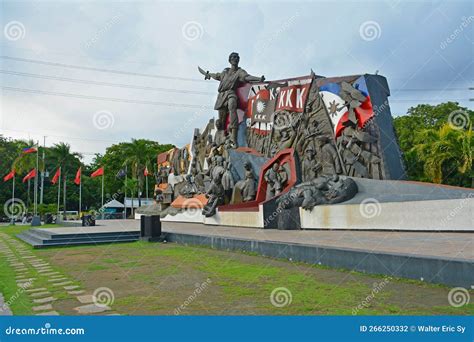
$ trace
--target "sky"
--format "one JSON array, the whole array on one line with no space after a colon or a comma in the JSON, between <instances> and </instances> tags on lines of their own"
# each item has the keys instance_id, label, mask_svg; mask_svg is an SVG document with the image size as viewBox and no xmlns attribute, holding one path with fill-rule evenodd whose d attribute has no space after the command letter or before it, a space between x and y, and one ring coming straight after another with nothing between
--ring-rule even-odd
<instances>
[{"instance_id":1,"label":"sky","mask_svg":"<svg viewBox=\"0 0 474 342\"><path fill-rule=\"evenodd\" d=\"M402 1L398 0L374 1L186 1L10 1L0 0L0 84L0 134L8 137L34 139L49 146L60 141L69 143L73 151L83 153L85 162L91 162L94 153L104 153L106 146L133 138L144 138L182 146L190 141L194 127L201 127L216 114L213 110L218 85L217 81L204 81L196 66L215 73L228 66L228 54L234 50L241 55L240 66L254 76L265 75L267 80L309 75L311 68L316 74L331 77L378 72L387 78L391 90L390 105L393 116L404 115L409 107L422 103L435 104L451 100L473 109L473 81L474 3L470 1Z\"/></svg>"}]
</instances>

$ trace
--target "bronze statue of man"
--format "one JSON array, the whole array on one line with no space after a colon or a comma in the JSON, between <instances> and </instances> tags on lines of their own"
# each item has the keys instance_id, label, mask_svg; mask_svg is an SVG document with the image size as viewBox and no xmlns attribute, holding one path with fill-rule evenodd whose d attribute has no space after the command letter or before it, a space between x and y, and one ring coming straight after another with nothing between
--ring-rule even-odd
<instances>
[{"instance_id":1,"label":"bronze statue of man","mask_svg":"<svg viewBox=\"0 0 474 342\"><path fill-rule=\"evenodd\" d=\"M215 104L214 109L218 110L220 123L225 123L227 113L229 113L230 117L229 129L231 133L232 142L236 148L237 146L238 118L237 114L238 98L236 92L236 90L241 83L263 82L266 78L263 76L259 77L251 76L243 69L238 66L240 59L239 54L233 51L229 56L230 68L226 68L220 73L210 73L209 71L205 72L200 68L197 69L205 76L205 80L212 79L220 81L218 89L218 96Z\"/></svg>"}]
</instances>

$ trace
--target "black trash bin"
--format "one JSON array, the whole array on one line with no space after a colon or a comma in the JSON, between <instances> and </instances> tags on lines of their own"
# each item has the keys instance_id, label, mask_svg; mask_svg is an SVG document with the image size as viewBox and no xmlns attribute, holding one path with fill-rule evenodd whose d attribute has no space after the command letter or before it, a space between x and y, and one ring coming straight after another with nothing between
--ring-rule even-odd
<instances>
[{"instance_id":1,"label":"black trash bin","mask_svg":"<svg viewBox=\"0 0 474 342\"><path fill-rule=\"evenodd\" d=\"M53 214L49 213L47 213L45 214L44 223L47 224L52 224L53 222Z\"/></svg>"},{"instance_id":2,"label":"black trash bin","mask_svg":"<svg viewBox=\"0 0 474 342\"><path fill-rule=\"evenodd\" d=\"M141 232L140 236L142 240L151 241L156 241L160 238L161 234L161 221L159 215L152 215L148 216L142 215L140 224Z\"/></svg>"},{"instance_id":3,"label":"black trash bin","mask_svg":"<svg viewBox=\"0 0 474 342\"><path fill-rule=\"evenodd\" d=\"M83 215L82 218L82 226L95 226L95 216L91 215Z\"/></svg>"}]
</instances>

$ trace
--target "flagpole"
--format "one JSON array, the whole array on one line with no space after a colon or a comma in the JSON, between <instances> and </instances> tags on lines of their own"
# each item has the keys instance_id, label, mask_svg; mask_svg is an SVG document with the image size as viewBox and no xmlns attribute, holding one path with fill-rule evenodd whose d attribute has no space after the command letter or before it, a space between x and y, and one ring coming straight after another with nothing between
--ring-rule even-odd
<instances>
[{"instance_id":1,"label":"flagpole","mask_svg":"<svg viewBox=\"0 0 474 342\"><path fill-rule=\"evenodd\" d=\"M124 195L124 219L128 218L127 217L127 207L126 202L127 186L127 165L125 165L125 181L124 190L125 188Z\"/></svg>"},{"instance_id":2,"label":"flagpole","mask_svg":"<svg viewBox=\"0 0 474 342\"><path fill-rule=\"evenodd\" d=\"M13 175L12 190L12 208L14 208L15 191L15 174ZM15 219L16 219L14 215L12 215L12 220L11 225L15 225Z\"/></svg>"},{"instance_id":3,"label":"flagpole","mask_svg":"<svg viewBox=\"0 0 474 342\"><path fill-rule=\"evenodd\" d=\"M40 195L40 204L43 204L44 192L44 181L45 163L45 144L46 136L43 136L44 140L43 145L42 157L43 167L43 171L41 174L41 178Z\"/></svg>"},{"instance_id":4,"label":"flagpole","mask_svg":"<svg viewBox=\"0 0 474 342\"><path fill-rule=\"evenodd\" d=\"M102 174L102 192L101 190L102 195L101 198L102 196L101 204L102 202L101 211L101 219L105 218L104 217L103 213L104 209L103 206L104 208L104 174Z\"/></svg>"},{"instance_id":5,"label":"flagpole","mask_svg":"<svg viewBox=\"0 0 474 342\"><path fill-rule=\"evenodd\" d=\"M146 166L147 174L145 177L146 177L146 198L148 202L148 197L149 199L148 194L148 171Z\"/></svg>"},{"instance_id":6,"label":"flagpole","mask_svg":"<svg viewBox=\"0 0 474 342\"><path fill-rule=\"evenodd\" d=\"M63 188L63 219L66 220L66 200L67 202L66 195L66 190L67 184L66 175L64 175ZM62 171L61 169L61 173L62 175Z\"/></svg>"},{"instance_id":7,"label":"flagpole","mask_svg":"<svg viewBox=\"0 0 474 342\"><path fill-rule=\"evenodd\" d=\"M82 174L81 176L79 186L79 218L81 218L81 208L82 202L81 204L82 196Z\"/></svg>"},{"instance_id":8,"label":"flagpole","mask_svg":"<svg viewBox=\"0 0 474 342\"><path fill-rule=\"evenodd\" d=\"M57 222L60 214L60 198L61 180L61 167L58 169L60 170L60 174L58 184L57 201L57 220L56 220Z\"/></svg>"},{"instance_id":9,"label":"flagpole","mask_svg":"<svg viewBox=\"0 0 474 342\"><path fill-rule=\"evenodd\" d=\"M36 172L34 186L35 186L34 191L34 216L38 215L37 214L37 208L38 190L38 182L39 162L39 140L37 143L37 147L36 168Z\"/></svg>"}]
</instances>

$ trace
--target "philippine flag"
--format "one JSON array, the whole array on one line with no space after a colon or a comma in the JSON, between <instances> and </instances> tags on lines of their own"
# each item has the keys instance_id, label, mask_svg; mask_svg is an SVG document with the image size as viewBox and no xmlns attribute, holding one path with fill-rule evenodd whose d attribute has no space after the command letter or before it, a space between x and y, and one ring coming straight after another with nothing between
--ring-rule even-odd
<instances>
[{"instance_id":1,"label":"philippine flag","mask_svg":"<svg viewBox=\"0 0 474 342\"><path fill-rule=\"evenodd\" d=\"M22 149L22 153L25 154L33 153L37 152L37 149L34 147L27 147Z\"/></svg>"},{"instance_id":2,"label":"philippine flag","mask_svg":"<svg viewBox=\"0 0 474 342\"><path fill-rule=\"evenodd\" d=\"M354 109L358 118L358 123L359 127L364 127L366 122L370 120L374 115L373 108L368 90L364 76L361 76L353 83L353 87L360 91L367 99L358 107Z\"/></svg>"},{"instance_id":3,"label":"philippine flag","mask_svg":"<svg viewBox=\"0 0 474 342\"><path fill-rule=\"evenodd\" d=\"M342 87L337 83L329 83L320 87L320 94L327 109L334 128L335 136L338 137L344 128L343 123L348 120L349 112L344 100L339 95ZM374 117L373 107L371 101L364 76L360 76L357 80L353 82L352 86L365 96L365 101L360 104L360 106L354 109L358 122L358 127L364 127L367 121Z\"/></svg>"},{"instance_id":4,"label":"philippine flag","mask_svg":"<svg viewBox=\"0 0 474 342\"><path fill-rule=\"evenodd\" d=\"M340 92L340 85L336 83L329 83L320 87L320 95L326 107L333 125L336 138L338 136L339 136L341 131L344 127L343 122L347 120L349 112L344 100L338 95Z\"/></svg>"}]
</instances>

